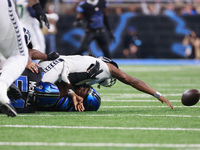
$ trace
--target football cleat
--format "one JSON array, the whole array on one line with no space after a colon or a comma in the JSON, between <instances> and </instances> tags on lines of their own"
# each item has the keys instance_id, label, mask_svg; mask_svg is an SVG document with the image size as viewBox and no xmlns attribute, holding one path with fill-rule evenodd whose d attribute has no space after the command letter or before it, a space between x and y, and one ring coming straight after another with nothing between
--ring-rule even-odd
<instances>
[{"instance_id":1,"label":"football cleat","mask_svg":"<svg viewBox=\"0 0 200 150\"><path fill-rule=\"evenodd\" d=\"M8 90L7 93L8 97L11 99L12 99L16 100L21 98L22 97L22 93L21 92L15 84L14 83L12 84L11 85Z\"/></svg>"},{"instance_id":2,"label":"football cleat","mask_svg":"<svg viewBox=\"0 0 200 150\"><path fill-rule=\"evenodd\" d=\"M7 116L16 117L17 115L17 113L15 109L11 104L7 103L0 106L0 108L1 112L5 114L7 114Z\"/></svg>"}]
</instances>

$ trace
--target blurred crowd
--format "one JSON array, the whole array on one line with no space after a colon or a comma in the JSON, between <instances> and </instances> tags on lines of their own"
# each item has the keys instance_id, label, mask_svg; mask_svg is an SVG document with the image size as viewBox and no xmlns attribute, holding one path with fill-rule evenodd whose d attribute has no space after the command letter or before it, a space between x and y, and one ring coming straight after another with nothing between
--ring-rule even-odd
<instances>
[{"instance_id":1,"label":"blurred crowd","mask_svg":"<svg viewBox=\"0 0 200 150\"><path fill-rule=\"evenodd\" d=\"M131 12L135 13L139 15L161 15L166 14L187 15L200 15L200 0L107 0L109 4L107 10L108 14L113 15L120 15L127 12ZM75 16L76 12L77 5L83 0L42 0L41 3L46 12L51 12L52 10L56 13L60 15L70 14ZM138 52L142 43L138 36L136 28L132 26L127 28L127 34L123 43L123 48L122 53L125 58L138 58ZM185 58L192 59L200 59L200 39L193 30L190 34L185 36L182 42L185 50ZM48 31L43 31L45 34L45 38L47 47L49 46L49 52L51 52L51 49L56 49L54 44L55 38L54 36L58 30L54 30L51 35ZM55 18L53 23L56 28L55 23L59 20Z\"/></svg>"},{"instance_id":2,"label":"blurred crowd","mask_svg":"<svg viewBox=\"0 0 200 150\"><path fill-rule=\"evenodd\" d=\"M195 15L200 14L200 0L108 0L109 6L107 11L111 14L117 14L119 15L125 12L134 12L141 15L159 15L163 14L166 10L171 10L178 14L183 15ZM81 0L47 0L43 0L44 3L46 1L47 7L50 5L54 5L56 11L60 14L72 14L76 13L76 7Z\"/></svg>"}]
</instances>

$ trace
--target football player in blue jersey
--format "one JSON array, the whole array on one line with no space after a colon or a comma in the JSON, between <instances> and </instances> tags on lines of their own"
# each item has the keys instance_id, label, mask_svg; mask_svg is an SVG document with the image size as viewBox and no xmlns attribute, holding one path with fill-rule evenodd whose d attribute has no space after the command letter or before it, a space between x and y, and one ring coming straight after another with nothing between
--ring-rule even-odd
<instances>
[{"instance_id":1,"label":"football player in blue jersey","mask_svg":"<svg viewBox=\"0 0 200 150\"><path fill-rule=\"evenodd\" d=\"M80 2L77 8L77 12L76 21L74 22L74 26L83 25L83 19L85 19L87 23L85 31L85 35L83 38L81 45L75 54L79 54L80 55L84 52L88 50L89 45L92 40L96 40L96 41L103 52L105 57L110 58L109 47L109 41L110 41L109 37L114 40L114 38L113 33L110 27L108 22L106 8L108 4L107 3L105 0L85 0L81 2Z\"/></svg>"},{"instance_id":2,"label":"football player in blue jersey","mask_svg":"<svg viewBox=\"0 0 200 150\"><path fill-rule=\"evenodd\" d=\"M75 111L80 110L78 111L82 110L78 108L74 105L74 99L82 99L82 101L84 108L85 109L81 111L97 111L99 108L101 103L101 99L99 93L94 89L90 86L79 86L74 89L75 92L69 92L68 94L61 98L59 98L60 94L59 90L57 86L51 83L47 82L42 82L36 87L35 92L35 97L34 97L37 110L42 111ZM76 106L79 107L79 106L80 105Z\"/></svg>"},{"instance_id":3,"label":"football player in blue jersey","mask_svg":"<svg viewBox=\"0 0 200 150\"><path fill-rule=\"evenodd\" d=\"M57 86L49 82L41 82L43 71L40 67L38 73L34 73L29 70L30 69L25 69L24 73L15 81L15 85L18 87L22 94L22 98L16 99L10 98L12 106L16 109L18 113L33 113L38 110L39 111L97 111L99 108L101 103L101 99L99 93L94 89L90 86L77 86L72 90L76 91L74 92L70 90L65 96L61 97L60 96L60 92ZM83 105L84 106L79 105L78 102L80 100Z\"/></svg>"}]
</instances>

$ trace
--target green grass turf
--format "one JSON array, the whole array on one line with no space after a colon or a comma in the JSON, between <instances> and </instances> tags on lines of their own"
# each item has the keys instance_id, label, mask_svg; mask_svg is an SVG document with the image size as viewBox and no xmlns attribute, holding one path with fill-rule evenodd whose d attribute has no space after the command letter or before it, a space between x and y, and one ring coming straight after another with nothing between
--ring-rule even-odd
<instances>
[{"instance_id":1,"label":"green grass turf","mask_svg":"<svg viewBox=\"0 0 200 150\"><path fill-rule=\"evenodd\" d=\"M165 104L160 103L157 99L144 93L138 91L127 85L123 84L118 81L112 88L106 88L102 87L98 90L96 85L92 86L101 94L102 100L100 109L96 112L37 112L34 114L20 114L14 118L7 117L1 114L0 117L0 149L14 150L33 150L37 149L42 150L62 150L64 149L77 150L81 149L86 150L158 150L196 150L200 149L200 117L199 113L200 105L199 103L192 107L184 107L181 103L181 96L184 91L188 89L196 89L200 90L200 82L199 78L200 70L200 66L120 66L120 68L130 75L139 79L145 82L164 95L171 101L175 107L173 111ZM20 127L15 125L25 125L25 127ZM1 125L14 125L5 127ZM70 145L74 142L76 146ZM98 146L99 142L103 145Z\"/></svg>"}]
</instances>

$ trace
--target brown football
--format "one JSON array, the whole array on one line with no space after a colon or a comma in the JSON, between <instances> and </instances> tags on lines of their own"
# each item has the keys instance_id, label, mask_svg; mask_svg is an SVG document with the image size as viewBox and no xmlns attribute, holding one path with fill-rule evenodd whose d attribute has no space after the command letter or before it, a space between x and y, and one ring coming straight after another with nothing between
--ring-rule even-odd
<instances>
[{"instance_id":1,"label":"brown football","mask_svg":"<svg viewBox=\"0 0 200 150\"><path fill-rule=\"evenodd\" d=\"M188 106L193 106L194 105L199 101L200 95L199 91L195 89L190 89L186 91L182 94L182 96L181 101L183 105Z\"/></svg>"}]
</instances>

